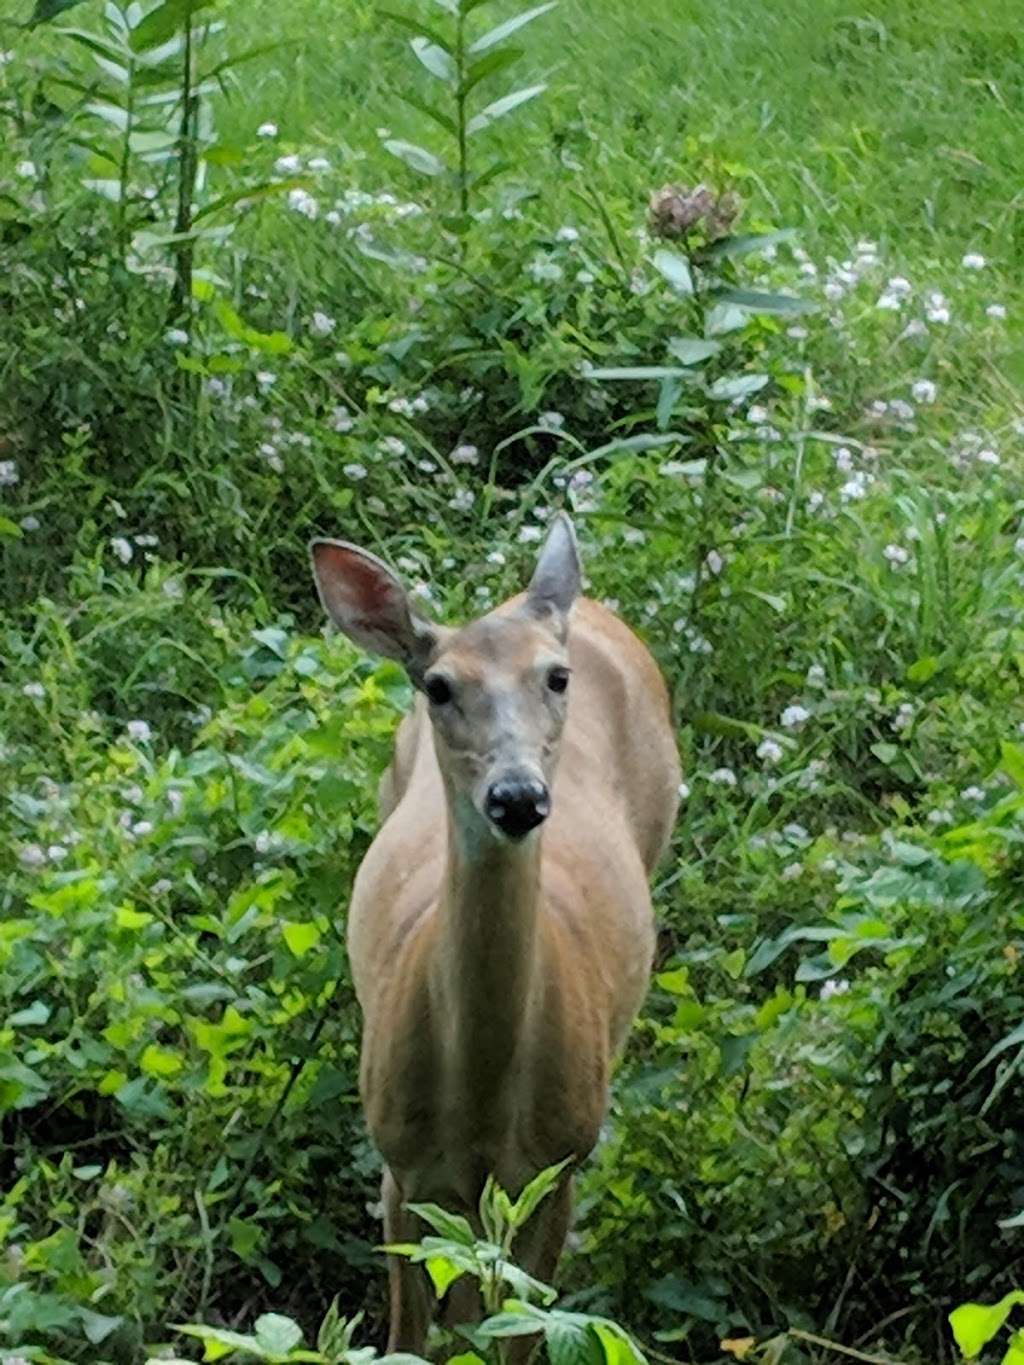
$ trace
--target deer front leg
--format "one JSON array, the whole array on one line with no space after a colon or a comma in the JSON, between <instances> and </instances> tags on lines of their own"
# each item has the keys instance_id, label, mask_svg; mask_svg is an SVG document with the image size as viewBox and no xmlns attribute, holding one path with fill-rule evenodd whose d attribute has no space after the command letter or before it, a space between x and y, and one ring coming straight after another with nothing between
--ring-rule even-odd
<instances>
[{"instance_id":1,"label":"deer front leg","mask_svg":"<svg viewBox=\"0 0 1024 1365\"><path fill-rule=\"evenodd\" d=\"M398 1351L423 1355L431 1316L432 1296L428 1279L422 1268L399 1256L388 1256L390 1315L388 1353ZM382 1187L385 1236L388 1243L416 1242L422 1231L415 1218L404 1209L400 1190L390 1170L385 1169Z\"/></svg>"}]
</instances>

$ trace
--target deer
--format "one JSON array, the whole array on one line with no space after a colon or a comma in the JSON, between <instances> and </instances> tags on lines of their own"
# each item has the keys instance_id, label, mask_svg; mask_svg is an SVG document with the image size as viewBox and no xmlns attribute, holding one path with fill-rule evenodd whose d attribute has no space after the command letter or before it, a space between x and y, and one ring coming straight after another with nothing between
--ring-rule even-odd
<instances>
[{"instance_id":1,"label":"deer","mask_svg":"<svg viewBox=\"0 0 1024 1365\"><path fill-rule=\"evenodd\" d=\"M514 1253L525 1270L550 1283L570 1228L572 1171L592 1152L606 1116L612 1066L647 992L656 942L649 880L669 841L677 812L680 770L666 684L649 650L617 614L583 595L580 556L571 519L559 511L550 526L526 590L466 625L446 627L424 617L397 575L375 554L343 540L315 539L309 548L319 598L330 620L358 647L402 664L414 689L414 704L398 726L392 762L379 783L380 826L355 875L347 921L347 947L363 1025L359 1086L366 1121L384 1165L381 1199L387 1244L416 1242L424 1230L407 1204L432 1201L477 1223L477 1203L489 1174L514 1196L538 1173L565 1161L565 1174L518 1235ZM389 1350L423 1354L435 1298L423 1267L389 1255ZM480 1320L479 1300L465 1276L450 1289L441 1319L450 1325Z\"/></svg>"}]
</instances>

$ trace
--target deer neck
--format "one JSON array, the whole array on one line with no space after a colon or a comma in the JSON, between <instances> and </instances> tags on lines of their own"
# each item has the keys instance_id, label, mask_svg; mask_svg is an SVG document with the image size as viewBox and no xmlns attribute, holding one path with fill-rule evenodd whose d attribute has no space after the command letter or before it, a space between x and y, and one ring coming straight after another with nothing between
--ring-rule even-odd
<instances>
[{"instance_id":1,"label":"deer neck","mask_svg":"<svg viewBox=\"0 0 1024 1365\"><path fill-rule=\"evenodd\" d=\"M536 946L540 875L540 831L517 845L501 838L472 806L456 799L450 802L448 855L442 899L438 966L453 1070L460 1090L465 1083L474 1096L499 1089L509 1078L530 1009L536 973Z\"/></svg>"}]
</instances>

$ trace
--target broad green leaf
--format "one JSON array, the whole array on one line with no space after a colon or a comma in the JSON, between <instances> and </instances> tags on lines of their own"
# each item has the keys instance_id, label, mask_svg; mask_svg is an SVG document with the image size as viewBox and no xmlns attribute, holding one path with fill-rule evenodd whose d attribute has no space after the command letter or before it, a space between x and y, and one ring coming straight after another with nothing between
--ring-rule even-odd
<instances>
[{"instance_id":1,"label":"broad green leaf","mask_svg":"<svg viewBox=\"0 0 1024 1365\"><path fill-rule=\"evenodd\" d=\"M268 1313L258 1317L254 1325L255 1338L260 1347L271 1355L283 1356L287 1354L302 1341L302 1330L291 1318L274 1313Z\"/></svg>"},{"instance_id":2,"label":"broad green leaf","mask_svg":"<svg viewBox=\"0 0 1024 1365\"><path fill-rule=\"evenodd\" d=\"M234 309L223 300L217 300L214 305L213 310L218 320L228 335L258 351L270 354L284 354L291 350L292 344L290 338L282 332L263 333L245 323Z\"/></svg>"},{"instance_id":3,"label":"broad green leaf","mask_svg":"<svg viewBox=\"0 0 1024 1365\"><path fill-rule=\"evenodd\" d=\"M684 295L692 295L694 291L692 275L689 263L680 253L661 248L653 257L654 266L677 292Z\"/></svg>"},{"instance_id":4,"label":"broad green leaf","mask_svg":"<svg viewBox=\"0 0 1024 1365\"><path fill-rule=\"evenodd\" d=\"M1006 1035L988 1051L984 1057L972 1071L971 1076L984 1069L992 1061L1006 1051L1019 1045L1024 1047L1024 1023L1021 1023Z\"/></svg>"},{"instance_id":5,"label":"broad green leaf","mask_svg":"<svg viewBox=\"0 0 1024 1365\"><path fill-rule=\"evenodd\" d=\"M437 78L448 83L454 82L457 72L455 61L446 49L422 36L416 36L410 40L410 47L425 69Z\"/></svg>"},{"instance_id":6,"label":"broad green leaf","mask_svg":"<svg viewBox=\"0 0 1024 1365\"><path fill-rule=\"evenodd\" d=\"M1024 789L1024 746L1008 741L1003 741L1000 745L1000 767L1019 789Z\"/></svg>"},{"instance_id":7,"label":"broad green leaf","mask_svg":"<svg viewBox=\"0 0 1024 1365\"><path fill-rule=\"evenodd\" d=\"M121 132L127 131L130 119L128 111L120 106L106 101L93 101L84 106L85 112L94 114Z\"/></svg>"},{"instance_id":8,"label":"broad green leaf","mask_svg":"<svg viewBox=\"0 0 1024 1365\"><path fill-rule=\"evenodd\" d=\"M131 73L127 68L95 51L92 58L100 68L117 83L123 86L129 85L131 80Z\"/></svg>"},{"instance_id":9,"label":"broad green leaf","mask_svg":"<svg viewBox=\"0 0 1024 1365\"><path fill-rule=\"evenodd\" d=\"M785 229L764 234L750 234L725 237L713 243L704 254L711 260L730 259L763 250L778 243L792 239L796 234L794 229Z\"/></svg>"},{"instance_id":10,"label":"broad green leaf","mask_svg":"<svg viewBox=\"0 0 1024 1365\"><path fill-rule=\"evenodd\" d=\"M1024 1330L1019 1330L1013 1334L1006 1353L1000 1365L1024 1365Z\"/></svg>"},{"instance_id":11,"label":"broad green leaf","mask_svg":"<svg viewBox=\"0 0 1024 1365\"><path fill-rule=\"evenodd\" d=\"M408 105L430 118L451 135L457 137L457 126L455 122L448 114L407 91L397 91L398 96Z\"/></svg>"},{"instance_id":12,"label":"broad green leaf","mask_svg":"<svg viewBox=\"0 0 1024 1365\"><path fill-rule=\"evenodd\" d=\"M479 1335L489 1339L497 1339L534 1334L541 1330L542 1323L535 1317L509 1311L505 1311L487 1319L476 1329Z\"/></svg>"},{"instance_id":13,"label":"broad green leaf","mask_svg":"<svg viewBox=\"0 0 1024 1365\"><path fill-rule=\"evenodd\" d=\"M471 1226L465 1217L451 1213L435 1204L409 1204L408 1209L425 1222L442 1237L466 1247L471 1247L475 1244L476 1238Z\"/></svg>"},{"instance_id":14,"label":"broad green leaf","mask_svg":"<svg viewBox=\"0 0 1024 1365\"><path fill-rule=\"evenodd\" d=\"M427 1271L434 1286L437 1299L441 1299L451 1285L466 1273L465 1269L457 1264L449 1258L444 1256L434 1256L427 1258L425 1263Z\"/></svg>"},{"instance_id":15,"label":"broad green leaf","mask_svg":"<svg viewBox=\"0 0 1024 1365\"><path fill-rule=\"evenodd\" d=\"M105 1340L124 1322L122 1316L112 1316L103 1314L84 1308L79 1308L79 1314L83 1331L89 1342L94 1345L99 1345Z\"/></svg>"},{"instance_id":16,"label":"broad green leaf","mask_svg":"<svg viewBox=\"0 0 1024 1365\"><path fill-rule=\"evenodd\" d=\"M468 48L470 55L487 51L542 15L555 7L555 0L550 1L523 12L503 22L475 41Z\"/></svg>"},{"instance_id":17,"label":"broad green leaf","mask_svg":"<svg viewBox=\"0 0 1024 1365\"><path fill-rule=\"evenodd\" d=\"M133 51L144 52L170 40L191 23L195 14L213 4L216 0L165 0L160 5L149 13L132 31L130 40Z\"/></svg>"},{"instance_id":18,"label":"broad green leaf","mask_svg":"<svg viewBox=\"0 0 1024 1365\"><path fill-rule=\"evenodd\" d=\"M27 26L32 27L48 22L75 6L81 0L36 0L36 4Z\"/></svg>"},{"instance_id":19,"label":"broad green leaf","mask_svg":"<svg viewBox=\"0 0 1024 1365\"><path fill-rule=\"evenodd\" d=\"M469 121L466 127L467 133L471 135L484 129L522 105L539 95L547 88L545 82L537 85L513 92L489 104Z\"/></svg>"},{"instance_id":20,"label":"broad green leaf","mask_svg":"<svg viewBox=\"0 0 1024 1365\"><path fill-rule=\"evenodd\" d=\"M1018 1290L1011 1292L993 1306L971 1303L962 1305L950 1313L949 1318L954 1337L961 1352L969 1359L976 1357L981 1351L1000 1331L1014 1307L1024 1303L1024 1291Z\"/></svg>"},{"instance_id":21,"label":"broad green leaf","mask_svg":"<svg viewBox=\"0 0 1024 1365\"><path fill-rule=\"evenodd\" d=\"M907 668L906 674L907 680L913 683L921 683L929 681L938 671L940 664L939 657L932 655L927 655L920 658Z\"/></svg>"},{"instance_id":22,"label":"broad green leaf","mask_svg":"<svg viewBox=\"0 0 1024 1365\"><path fill-rule=\"evenodd\" d=\"M286 922L282 928L282 934L288 947L294 956L298 958L302 957L318 944L321 938L321 931L315 924L307 922Z\"/></svg>"},{"instance_id":23,"label":"broad green leaf","mask_svg":"<svg viewBox=\"0 0 1024 1365\"><path fill-rule=\"evenodd\" d=\"M167 1077L175 1075L182 1070L184 1064L180 1055L175 1052L161 1048L154 1044L150 1044L144 1051L140 1059L140 1068L146 1074L159 1077Z\"/></svg>"},{"instance_id":24,"label":"broad green leaf","mask_svg":"<svg viewBox=\"0 0 1024 1365\"><path fill-rule=\"evenodd\" d=\"M1006 1219L1000 1220L998 1225L1002 1228L1013 1228L1024 1227L1024 1208L1018 1214Z\"/></svg>"},{"instance_id":25,"label":"broad green leaf","mask_svg":"<svg viewBox=\"0 0 1024 1365\"><path fill-rule=\"evenodd\" d=\"M815 304L795 296L739 289L722 291L718 296L720 301L733 304L754 312L788 315L804 314L815 311Z\"/></svg>"},{"instance_id":26,"label":"broad green leaf","mask_svg":"<svg viewBox=\"0 0 1024 1365\"><path fill-rule=\"evenodd\" d=\"M769 381L769 375L745 374L737 376L723 376L708 387L708 395L713 399L732 402L746 397L761 390Z\"/></svg>"},{"instance_id":27,"label":"broad green leaf","mask_svg":"<svg viewBox=\"0 0 1024 1365\"><path fill-rule=\"evenodd\" d=\"M467 71L461 87L461 93L464 98L482 81L513 64L523 54L522 49L511 47L494 51L470 65Z\"/></svg>"},{"instance_id":28,"label":"broad green leaf","mask_svg":"<svg viewBox=\"0 0 1024 1365\"><path fill-rule=\"evenodd\" d=\"M669 353L682 364L687 366L695 364L717 354L722 349L720 343L695 337L682 336L671 339L668 343Z\"/></svg>"},{"instance_id":29,"label":"broad green leaf","mask_svg":"<svg viewBox=\"0 0 1024 1365\"><path fill-rule=\"evenodd\" d=\"M414 169L429 176L437 176L443 174L446 169L445 164L438 157L421 146L397 139L388 139L383 144L386 149Z\"/></svg>"},{"instance_id":30,"label":"broad green leaf","mask_svg":"<svg viewBox=\"0 0 1024 1365\"><path fill-rule=\"evenodd\" d=\"M120 201L121 195L121 186L119 180L107 179L86 179L81 182L84 187L101 195L112 202L116 203Z\"/></svg>"},{"instance_id":31,"label":"broad green leaf","mask_svg":"<svg viewBox=\"0 0 1024 1365\"><path fill-rule=\"evenodd\" d=\"M19 539L23 538L23 532L21 527L10 519L4 516L0 515L0 535Z\"/></svg>"},{"instance_id":32,"label":"broad green leaf","mask_svg":"<svg viewBox=\"0 0 1024 1365\"><path fill-rule=\"evenodd\" d=\"M529 1219L539 1205L558 1185L561 1177L569 1163L569 1158L543 1170L529 1182L512 1205L510 1219L512 1226L517 1229L521 1228Z\"/></svg>"},{"instance_id":33,"label":"broad green leaf","mask_svg":"<svg viewBox=\"0 0 1024 1365\"><path fill-rule=\"evenodd\" d=\"M258 1345L254 1337L225 1329L194 1325L172 1324L174 1330L202 1341L205 1348L211 1343L217 1346L227 1347L228 1351L218 1352L212 1355L206 1354L206 1360L216 1359L232 1350L240 1350L260 1358L265 1358L265 1353Z\"/></svg>"},{"instance_id":34,"label":"broad green leaf","mask_svg":"<svg viewBox=\"0 0 1024 1365\"><path fill-rule=\"evenodd\" d=\"M717 302L708 312L705 319L705 332L709 338L724 335L741 329L749 323L750 315L746 310L733 303Z\"/></svg>"},{"instance_id":35,"label":"broad green leaf","mask_svg":"<svg viewBox=\"0 0 1024 1365\"><path fill-rule=\"evenodd\" d=\"M247 186L225 194L202 208L194 217L194 222L202 221L242 201L252 201L278 195L296 188L305 188L309 183L308 179L294 178L289 180L266 182L251 186Z\"/></svg>"},{"instance_id":36,"label":"broad green leaf","mask_svg":"<svg viewBox=\"0 0 1024 1365\"><path fill-rule=\"evenodd\" d=\"M660 387L655 416L657 429L663 432L668 430L678 401L683 389L683 380L678 374L662 379Z\"/></svg>"},{"instance_id":37,"label":"broad green leaf","mask_svg":"<svg viewBox=\"0 0 1024 1365\"><path fill-rule=\"evenodd\" d=\"M49 1020L51 1012L50 1008L43 1000L36 1000L29 1006L9 1016L6 1022L7 1027L21 1027L45 1025Z\"/></svg>"},{"instance_id":38,"label":"broad green leaf","mask_svg":"<svg viewBox=\"0 0 1024 1365\"><path fill-rule=\"evenodd\" d=\"M646 1365L646 1358L625 1331L613 1322L596 1321L590 1326L603 1348L605 1365Z\"/></svg>"}]
</instances>

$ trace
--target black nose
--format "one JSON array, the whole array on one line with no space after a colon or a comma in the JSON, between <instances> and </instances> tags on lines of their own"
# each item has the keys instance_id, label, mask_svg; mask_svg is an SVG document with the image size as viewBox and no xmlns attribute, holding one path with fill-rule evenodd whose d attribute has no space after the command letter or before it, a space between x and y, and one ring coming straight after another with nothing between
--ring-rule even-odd
<instances>
[{"instance_id":1,"label":"black nose","mask_svg":"<svg viewBox=\"0 0 1024 1365\"><path fill-rule=\"evenodd\" d=\"M486 802L486 815L508 838L521 839L544 820L550 812L550 800L548 790L544 783L534 778L509 777L500 780L492 785L488 792Z\"/></svg>"}]
</instances>

